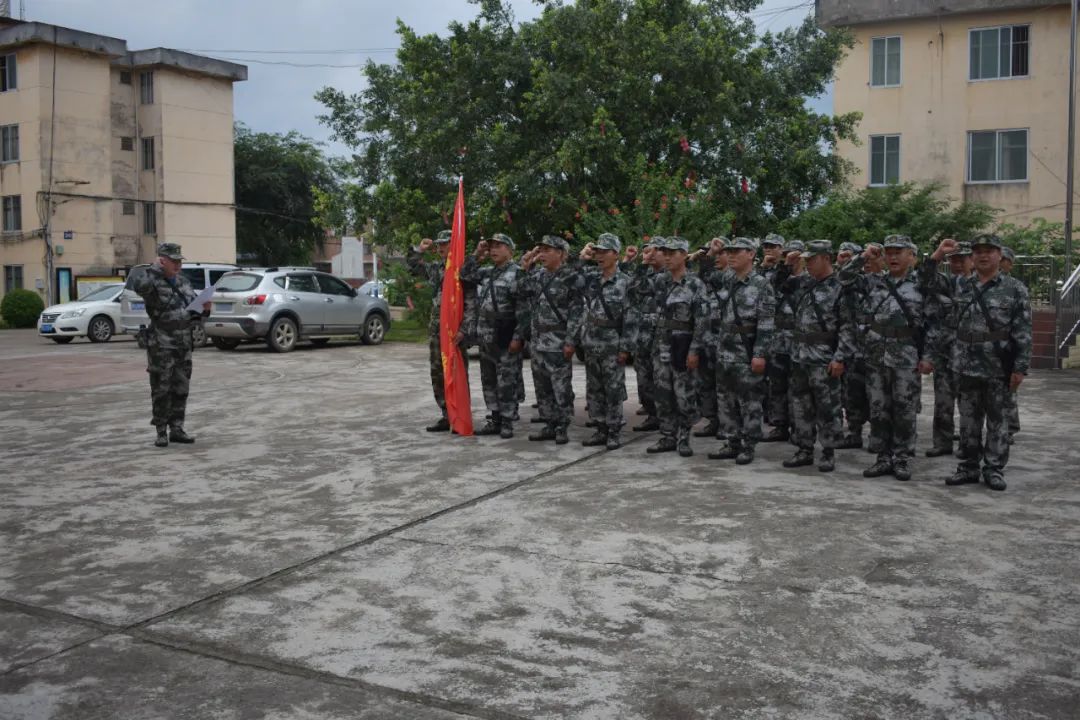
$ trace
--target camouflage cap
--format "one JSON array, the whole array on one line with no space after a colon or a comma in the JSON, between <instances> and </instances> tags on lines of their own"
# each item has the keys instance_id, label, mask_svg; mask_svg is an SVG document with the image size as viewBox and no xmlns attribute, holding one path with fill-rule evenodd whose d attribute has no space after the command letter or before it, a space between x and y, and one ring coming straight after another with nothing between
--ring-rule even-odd
<instances>
[{"instance_id":1,"label":"camouflage cap","mask_svg":"<svg viewBox=\"0 0 1080 720\"><path fill-rule=\"evenodd\" d=\"M731 241L728 237L724 236L717 236L719 237L712 238L712 242L718 242L722 249L726 247Z\"/></svg>"},{"instance_id":2,"label":"camouflage cap","mask_svg":"<svg viewBox=\"0 0 1080 720\"><path fill-rule=\"evenodd\" d=\"M782 253L796 252L800 253L804 252L806 248L805 243L799 240L790 240L785 243Z\"/></svg>"},{"instance_id":3,"label":"camouflage cap","mask_svg":"<svg viewBox=\"0 0 1080 720\"><path fill-rule=\"evenodd\" d=\"M617 253L621 251L621 242L618 236L605 232L600 235L593 244L594 249L615 251Z\"/></svg>"},{"instance_id":4,"label":"camouflage cap","mask_svg":"<svg viewBox=\"0 0 1080 720\"><path fill-rule=\"evenodd\" d=\"M726 244L725 249L726 251L737 250L750 250L755 253L757 249L757 244L753 239L745 237L737 237Z\"/></svg>"},{"instance_id":5,"label":"camouflage cap","mask_svg":"<svg viewBox=\"0 0 1080 720\"><path fill-rule=\"evenodd\" d=\"M773 233L768 233L764 239L760 242L762 247L769 246L774 246L785 247L785 238L779 234Z\"/></svg>"},{"instance_id":6,"label":"camouflage cap","mask_svg":"<svg viewBox=\"0 0 1080 720\"><path fill-rule=\"evenodd\" d=\"M671 236L666 239L664 247L666 249L676 251L689 252L689 241L683 237L677 236Z\"/></svg>"},{"instance_id":7,"label":"camouflage cap","mask_svg":"<svg viewBox=\"0 0 1080 720\"><path fill-rule=\"evenodd\" d=\"M183 260L184 258L181 251L181 245L174 243L162 243L157 246L157 255L160 257L166 257L175 260Z\"/></svg>"},{"instance_id":8,"label":"camouflage cap","mask_svg":"<svg viewBox=\"0 0 1080 720\"><path fill-rule=\"evenodd\" d=\"M839 249L840 252L850 252L853 254L861 253L864 249L859 245L852 242L841 242Z\"/></svg>"},{"instance_id":9,"label":"camouflage cap","mask_svg":"<svg viewBox=\"0 0 1080 720\"><path fill-rule=\"evenodd\" d=\"M897 249L905 249L916 250L917 248L915 244L909 236L897 234L891 234L884 239L883 246L886 249L892 248Z\"/></svg>"},{"instance_id":10,"label":"camouflage cap","mask_svg":"<svg viewBox=\"0 0 1080 720\"><path fill-rule=\"evenodd\" d=\"M503 244L509 247L510 251L515 251L516 247L513 240L508 235L501 233L496 233L490 238L490 242Z\"/></svg>"},{"instance_id":11,"label":"camouflage cap","mask_svg":"<svg viewBox=\"0 0 1080 720\"><path fill-rule=\"evenodd\" d=\"M662 236L657 235L655 236L651 236L649 240L644 243L643 247L663 248L666 244L666 239Z\"/></svg>"},{"instance_id":12,"label":"camouflage cap","mask_svg":"<svg viewBox=\"0 0 1080 720\"><path fill-rule=\"evenodd\" d=\"M443 230L439 232L434 241L435 243L440 244L451 242L452 234L450 230Z\"/></svg>"},{"instance_id":13,"label":"camouflage cap","mask_svg":"<svg viewBox=\"0 0 1080 720\"><path fill-rule=\"evenodd\" d=\"M806 248L802 253L802 258L807 258L822 255L832 256L833 252L832 242L824 239L812 240L806 243Z\"/></svg>"},{"instance_id":14,"label":"camouflage cap","mask_svg":"<svg viewBox=\"0 0 1080 720\"><path fill-rule=\"evenodd\" d=\"M868 250L872 248L880 251L884 249L883 244L876 242L870 242L865 245L865 249Z\"/></svg>"},{"instance_id":15,"label":"camouflage cap","mask_svg":"<svg viewBox=\"0 0 1080 720\"><path fill-rule=\"evenodd\" d=\"M552 235L544 235L540 241L539 245L550 247L566 252L569 252L569 245L566 240L560 237Z\"/></svg>"},{"instance_id":16,"label":"camouflage cap","mask_svg":"<svg viewBox=\"0 0 1080 720\"><path fill-rule=\"evenodd\" d=\"M988 246L1003 249L1004 245L1001 238L994 234L980 234L971 239L970 245L973 249L979 246Z\"/></svg>"},{"instance_id":17,"label":"camouflage cap","mask_svg":"<svg viewBox=\"0 0 1080 720\"><path fill-rule=\"evenodd\" d=\"M1015 252L1011 248L1007 246L1002 246L1002 257L1011 261L1015 261Z\"/></svg>"},{"instance_id":18,"label":"camouflage cap","mask_svg":"<svg viewBox=\"0 0 1080 720\"><path fill-rule=\"evenodd\" d=\"M972 248L970 244L966 242L960 242L954 251L945 255L948 259L954 256L968 256L972 254Z\"/></svg>"}]
</instances>

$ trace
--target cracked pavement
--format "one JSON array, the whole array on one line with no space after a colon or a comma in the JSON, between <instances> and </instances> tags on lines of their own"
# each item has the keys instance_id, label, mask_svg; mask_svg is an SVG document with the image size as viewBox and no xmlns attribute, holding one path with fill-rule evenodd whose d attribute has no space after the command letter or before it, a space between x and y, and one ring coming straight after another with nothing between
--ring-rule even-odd
<instances>
[{"instance_id":1,"label":"cracked pavement","mask_svg":"<svg viewBox=\"0 0 1080 720\"><path fill-rule=\"evenodd\" d=\"M129 340L56 346L24 331L1 331L0 347L0 718L101 719L126 718L673 718L1075 718L1080 704L1080 420L1080 373L1035 372L1021 389L1022 430L1007 472L1008 492L943 486L955 460L918 458L913 482L860 477L873 458L862 451L839 451L837 473L782 469L789 446L765 445L747 468L705 458L713 443L695 438L695 458L645 455L647 436L627 433L630 444L613 453L584 447L584 369L575 367L578 408L569 446L528 442L525 421L512 441L425 433L434 416L424 346L338 344L276 356L260 346L197 351L187 425L197 444L154 449L144 355ZM929 442L930 387L920 419L920 452ZM482 417L478 369L473 363L474 417Z\"/></svg>"}]
</instances>

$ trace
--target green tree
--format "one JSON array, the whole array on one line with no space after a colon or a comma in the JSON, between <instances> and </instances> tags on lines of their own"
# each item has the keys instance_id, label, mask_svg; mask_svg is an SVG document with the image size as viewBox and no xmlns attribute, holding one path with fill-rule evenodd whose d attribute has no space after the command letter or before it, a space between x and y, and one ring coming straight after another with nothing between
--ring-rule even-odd
<instances>
[{"instance_id":1,"label":"green tree","mask_svg":"<svg viewBox=\"0 0 1080 720\"><path fill-rule=\"evenodd\" d=\"M316 203L319 196L334 196L340 192L339 174L332 161L326 158L319 144L295 132L285 134L254 132L241 124L236 124L234 145L237 218L237 252L253 255L258 263L268 265L309 264L313 250L322 244L325 231Z\"/></svg>"},{"instance_id":2,"label":"green tree","mask_svg":"<svg viewBox=\"0 0 1080 720\"><path fill-rule=\"evenodd\" d=\"M613 225L645 234L652 228L704 237L731 231L732 220L740 232L758 232L818 202L849 168L832 150L839 139L852 139L857 114L831 118L808 111L803 98L822 94L850 40L846 33L820 30L811 21L782 33L757 35L749 13L761 0L579 0L569 3L547 0L538 19L518 25L501 0L478 0L478 16L467 23L451 23L447 36L418 35L399 21L400 48L396 64L367 64L367 88L354 96L326 87L316 96L329 110L321 119L355 152L358 191L351 195L357 215L375 218L378 242L400 246L448 225L459 175L465 175L471 228L482 235L504 230L524 242L550 232L588 236L606 227L608 218L624 218ZM663 177L669 185L666 208L641 194Z\"/></svg>"}]
</instances>

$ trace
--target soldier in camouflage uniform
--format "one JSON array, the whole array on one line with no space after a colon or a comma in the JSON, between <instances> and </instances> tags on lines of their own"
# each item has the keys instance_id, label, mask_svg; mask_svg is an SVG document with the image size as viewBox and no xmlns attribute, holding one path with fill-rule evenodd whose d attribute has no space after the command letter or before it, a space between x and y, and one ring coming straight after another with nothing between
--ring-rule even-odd
<instances>
[{"instance_id":1,"label":"soldier in camouflage uniform","mask_svg":"<svg viewBox=\"0 0 1080 720\"><path fill-rule=\"evenodd\" d=\"M428 238L423 239L419 246L410 250L406 260L412 274L427 281L432 288L433 302L428 330L429 334L429 364L430 376L434 398L441 412L441 418L433 424L426 427L427 432L448 432L450 428L446 408L440 334L440 318L441 296L446 259L449 254L451 235L450 231L442 230L434 241ZM464 289L466 313L471 307L472 301L471 289ZM425 255L434 246L438 253L438 260L425 260ZM468 362L467 352L461 352L462 357L467 376Z\"/></svg>"},{"instance_id":2,"label":"soldier in camouflage uniform","mask_svg":"<svg viewBox=\"0 0 1080 720\"><path fill-rule=\"evenodd\" d=\"M180 245L173 243L162 243L157 247L158 259L144 271L131 276L129 288L142 297L151 324L146 332L147 362L152 398L152 423L156 429L155 447L167 447L170 441L184 444L193 443L195 438L187 434L183 428L192 369L192 327L197 318L209 316L210 303L203 304L201 313L186 309L197 295L187 278L180 273L183 258Z\"/></svg>"},{"instance_id":3,"label":"soldier in camouflage uniform","mask_svg":"<svg viewBox=\"0 0 1080 720\"><path fill-rule=\"evenodd\" d=\"M656 375L656 399L661 427L661 438L646 451L652 454L677 450L682 457L691 457L690 436L692 427L700 418L698 369L707 338L708 316L708 302L704 286L700 278L688 272L686 266L689 244L683 237L668 237L662 249L667 263L667 270L655 279L659 320L653 358Z\"/></svg>"},{"instance_id":4,"label":"soldier in camouflage uniform","mask_svg":"<svg viewBox=\"0 0 1080 720\"><path fill-rule=\"evenodd\" d=\"M1002 240L994 235L979 235L971 241L976 275L951 285L944 275L938 275L940 292L952 293L956 340L952 348L952 358L958 378L961 432L965 455L953 475L945 481L950 485L978 482L980 478L980 462L982 479L991 490L1005 490L1004 469L1009 458L1008 421L1009 394L1020 386L1029 368L1032 342L1031 309L1027 289L1021 282L1000 272ZM956 244L953 239L943 241L927 263L932 269ZM986 440L983 446L983 425L986 429Z\"/></svg>"},{"instance_id":5,"label":"soldier in camouflage uniform","mask_svg":"<svg viewBox=\"0 0 1080 720\"><path fill-rule=\"evenodd\" d=\"M700 383L701 415L708 421L701 429L693 432L694 437L717 437L720 430L719 406L723 401L718 396L718 388L716 384L716 354L714 343L708 342L701 360L698 375ZM708 296L708 277L715 273L723 273L727 271L728 256L722 251L728 238L713 238L707 246L696 251L688 257L688 264L695 262L699 263L698 274L705 283ZM710 327L720 321L714 297L709 297L709 319Z\"/></svg>"},{"instance_id":6,"label":"soldier in camouflage uniform","mask_svg":"<svg viewBox=\"0 0 1080 720\"><path fill-rule=\"evenodd\" d=\"M585 446L604 446L611 451L621 446L621 428L623 424L623 404L627 397L625 385L625 367L636 344L637 310L630 302L630 277L618 269L618 260L621 244L619 237L604 232L582 252L582 260L596 260L597 266L582 269L583 286L582 301L576 305L570 320L572 341L565 349L566 357L572 356L577 346L584 346L586 371L592 382L587 384L590 392L589 412L595 423L595 433L581 444Z\"/></svg>"},{"instance_id":7,"label":"soldier in camouflage uniform","mask_svg":"<svg viewBox=\"0 0 1080 720\"><path fill-rule=\"evenodd\" d=\"M926 457L937 457L952 454L956 426L954 416L958 397L956 387L957 376L952 365L952 347L956 341L955 319L952 311L954 290L959 287L960 280L970 276L973 268L970 244L959 242L947 256L950 273L949 285L953 288L947 293L935 293L930 300L931 323L928 332L928 341L930 349L930 361L933 367L934 407L932 438L932 447L926 451ZM961 440L961 455L963 445Z\"/></svg>"},{"instance_id":8,"label":"soldier in camouflage uniform","mask_svg":"<svg viewBox=\"0 0 1080 720\"><path fill-rule=\"evenodd\" d=\"M767 356L772 337L775 308L775 296L770 282L764 274L754 272L753 263L757 250L756 241L740 236L726 245L724 252L729 259L727 272L713 272L705 278L714 299L720 323L711 327L710 342L715 349L716 365L716 385L722 400L719 410L722 430L728 439L718 451L708 454L711 459L736 459L737 464L744 465L753 462L755 447L762 437L764 386Z\"/></svg>"},{"instance_id":9,"label":"soldier in camouflage uniform","mask_svg":"<svg viewBox=\"0 0 1080 720\"><path fill-rule=\"evenodd\" d=\"M655 399L655 368L653 363L658 312L656 302L656 277L666 269L665 259L660 249L666 241L663 237L654 236L642 247L641 264L630 271L629 301L638 311L637 319L638 323L634 353L634 365L639 399L646 416L645 420L631 429L637 432L660 430Z\"/></svg>"},{"instance_id":10,"label":"soldier in camouflage uniform","mask_svg":"<svg viewBox=\"0 0 1080 720\"><path fill-rule=\"evenodd\" d=\"M841 394L847 430L837 449L863 448L862 429L869 420L870 406L867 385L865 358L862 353L862 341L865 337L860 333L855 333L856 343L856 354L841 379ZM862 305L859 295L864 286L859 284L845 286L845 301L848 305L847 312L857 327L864 325L854 309ZM862 253L863 248L856 243L842 242L837 257L837 270L842 271L852 260L856 256Z\"/></svg>"},{"instance_id":11,"label":"soldier in camouflage uniform","mask_svg":"<svg viewBox=\"0 0 1080 720\"><path fill-rule=\"evenodd\" d=\"M795 293L792 354L793 366L790 385L794 431L792 441L799 449L792 458L782 464L790 468L814 464L815 432L822 446L822 452L818 467L820 472L830 472L835 469L834 450L841 436L840 378L855 352L853 332L842 302L842 286L832 269L832 243L827 240L809 241L802 257L806 262L807 274L788 278L788 271L797 259L789 256L777 277L785 292Z\"/></svg>"},{"instance_id":12,"label":"soldier in camouflage uniform","mask_svg":"<svg viewBox=\"0 0 1080 720\"><path fill-rule=\"evenodd\" d=\"M508 235L497 233L488 241L480 241L474 254L466 259L459 273L461 280L476 286L476 299L471 324L480 345L480 368L485 402L490 416L476 435L499 435L504 439L513 438L513 422L517 414L522 382L522 353L526 329L530 321L528 304L525 300L525 275L513 260L514 242ZM480 262L489 256L494 261L494 267L481 267Z\"/></svg>"},{"instance_id":13,"label":"soldier in camouflage uniform","mask_svg":"<svg viewBox=\"0 0 1080 720\"><path fill-rule=\"evenodd\" d=\"M573 342L569 322L575 306L579 304L582 281L577 271L565 262L569 246L563 238L546 234L535 249L526 254L523 265L526 271L524 286L524 301L531 310L527 337L531 350L531 365L540 416L546 421L544 428L528 436L531 441L555 440L558 445L568 443L567 429L573 417L574 397L572 382L572 355L564 356L564 347ZM532 268L538 258L541 266Z\"/></svg>"},{"instance_id":14,"label":"soldier in camouflage uniform","mask_svg":"<svg viewBox=\"0 0 1080 720\"><path fill-rule=\"evenodd\" d=\"M859 303L853 310L864 338L867 384L870 397L870 419L874 435L882 441L876 462L862 474L869 478L891 475L905 482L911 478L910 462L915 452L917 411L920 388L919 374L931 371L926 343L927 299L932 293L933 280L926 277L926 267L918 277L909 267L917 248L908 236L890 235L884 241L884 254L888 268L888 276L864 272L864 262L870 258L877 258L881 251L869 247L865 254L857 252L839 274L842 282L855 288Z\"/></svg>"},{"instance_id":15,"label":"soldier in camouflage uniform","mask_svg":"<svg viewBox=\"0 0 1080 720\"><path fill-rule=\"evenodd\" d=\"M767 419L772 428L762 439L763 442L780 442L789 440L791 423L791 401L789 387L791 368L791 349L796 293L785 291L777 279L797 276L805 271L800 257L805 248L805 244L798 240L787 241L782 251L783 266L791 255L794 264L781 275L779 268L768 277L773 288L776 301L776 306L773 339L767 358L768 397L767 402Z\"/></svg>"},{"instance_id":16,"label":"soldier in camouflage uniform","mask_svg":"<svg viewBox=\"0 0 1080 720\"><path fill-rule=\"evenodd\" d=\"M1009 443L1012 444L1014 435L1020 431L1020 426L1018 410L1018 400L1016 391L1011 391L1009 395L1009 405L1007 413L1008 419L1008 427ZM1002 248L1002 257L1000 265L1001 272L1011 276L1011 272L1015 261L1015 252L1007 246Z\"/></svg>"}]
</instances>

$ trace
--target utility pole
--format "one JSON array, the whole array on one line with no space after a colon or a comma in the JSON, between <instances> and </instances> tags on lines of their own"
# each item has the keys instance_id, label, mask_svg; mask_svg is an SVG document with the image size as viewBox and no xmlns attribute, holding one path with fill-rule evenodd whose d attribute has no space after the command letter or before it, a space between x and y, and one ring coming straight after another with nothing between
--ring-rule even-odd
<instances>
[{"instance_id":1,"label":"utility pole","mask_svg":"<svg viewBox=\"0 0 1080 720\"><path fill-rule=\"evenodd\" d=\"M1068 97L1068 130L1066 192L1065 247L1065 277L1070 277L1074 269L1073 258L1073 224L1075 156L1076 90L1076 60L1078 12L1080 12L1080 0L1072 0L1071 5L1070 54Z\"/></svg>"}]
</instances>

